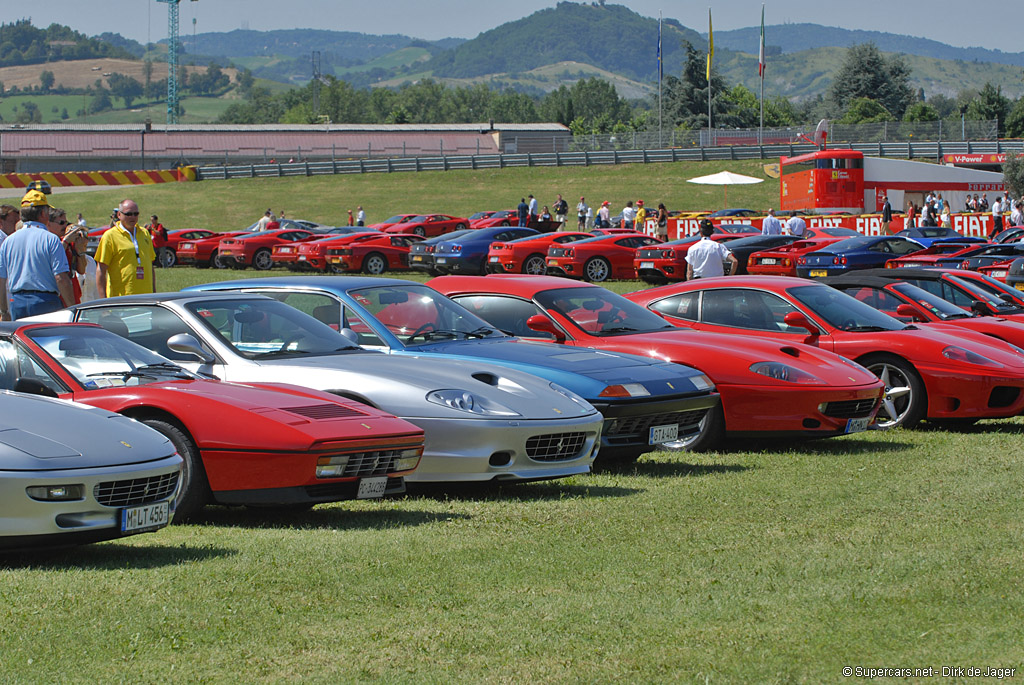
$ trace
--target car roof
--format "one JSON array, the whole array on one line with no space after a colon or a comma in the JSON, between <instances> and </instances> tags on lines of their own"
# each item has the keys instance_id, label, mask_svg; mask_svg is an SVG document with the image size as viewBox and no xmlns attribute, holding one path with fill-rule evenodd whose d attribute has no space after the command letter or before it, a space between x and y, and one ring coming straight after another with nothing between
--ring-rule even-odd
<instances>
[{"instance_id":1,"label":"car roof","mask_svg":"<svg viewBox=\"0 0 1024 685\"><path fill-rule=\"evenodd\" d=\"M458 290L477 291L488 291L487 283L494 282L512 283L516 286L517 294L531 297L538 292L546 290L584 287L589 288L596 288L601 286L566 279L561 277L523 274L491 274L482 279L478 276L441 276L431 280L427 284L437 281L456 285Z\"/></svg>"},{"instance_id":2,"label":"car roof","mask_svg":"<svg viewBox=\"0 0 1024 685\"><path fill-rule=\"evenodd\" d=\"M820 282L830 286L837 285L857 285L864 286L883 287L898 282L898 279L887 278L871 274L867 274L862 271L855 271L835 276L817 279ZM898 270L890 270L888 271L903 271L902 269Z\"/></svg>"},{"instance_id":3,"label":"car roof","mask_svg":"<svg viewBox=\"0 0 1024 685\"><path fill-rule=\"evenodd\" d=\"M330 276L310 275L306 276L276 276L261 278L222 281L206 284L214 288L221 286L236 288L270 287L279 288L298 287L340 292L355 288L392 285L408 286L421 284L411 281L402 279L361 276L355 276L334 275ZM191 286L183 291L192 295L200 291L192 289L202 286ZM204 290L206 294L215 290Z\"/></svg>"},{"instance_id":4,"label":"car roof","mask_svg":"<svg viewBox=\"0 0 1024 685\"><path fill-rule=\"evenodd\" d=\"M73 310L90 308L99 305L111 304L126 305L134 305L153 304L165 302L188 301L198 299L209 299L209 297L220 297L227 299L232 296L238 297L238 293L225 294L213 293L206 291L182 291L180 292L171 292L122 296L89 301L69 308ZM270 299L258 294L252 294L243 296L264 299Z\"/></svg>"}]
</instances>

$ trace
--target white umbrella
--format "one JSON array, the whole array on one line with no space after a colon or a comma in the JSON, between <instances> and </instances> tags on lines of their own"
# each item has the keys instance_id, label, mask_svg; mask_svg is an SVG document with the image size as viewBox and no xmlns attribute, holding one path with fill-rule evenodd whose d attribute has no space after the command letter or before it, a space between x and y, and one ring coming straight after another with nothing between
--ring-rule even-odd
<instances>
[{"instance_id":1,"label":"white umbrella","mask_svg":"<svg viewBox=\"0 0 1024 685\"><path fill-rule=\"evenodd\" d=\"M726 209L728 207L727 192L728 186L735 184L740 185L762 183L763 179L747 176L726 171L722 171L715 174L689 179L687 182L699 184L714 185L722 185L725 190Z\"/></svg>"}]
</instances>

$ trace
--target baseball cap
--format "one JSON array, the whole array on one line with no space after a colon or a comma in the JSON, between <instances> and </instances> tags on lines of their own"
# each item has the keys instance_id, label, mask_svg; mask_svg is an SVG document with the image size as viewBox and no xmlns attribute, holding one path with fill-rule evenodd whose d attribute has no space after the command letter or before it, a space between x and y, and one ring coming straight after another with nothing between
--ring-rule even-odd
<instances>
[{"instance_id":1,"label":"baseball cap","mask_svg":"<svg viewBox=\"0 0 1024 685\"><path fill-rule=\"evenodd\" d=\"M21 201L21 207L27 207L50 206L47 198L45 194L38 190L29 190L23 197Z\"/></svg>"}]
</instances>

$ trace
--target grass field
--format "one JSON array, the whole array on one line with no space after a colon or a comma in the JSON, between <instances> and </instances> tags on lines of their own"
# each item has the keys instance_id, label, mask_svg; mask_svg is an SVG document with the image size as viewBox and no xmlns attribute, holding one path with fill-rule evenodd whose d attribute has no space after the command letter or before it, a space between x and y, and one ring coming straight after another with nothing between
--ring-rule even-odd
<instances>
[{"instance_id":1,"label":"grass field","mask_svg":"<svg viewBox=\"0 0 1024 685\"><path fill-rule=\"evenodd\" d=\"M1020 677L1024 653L1024 527L1020 514L1023 421L1016 418L955 433L931 429L870 433L811 443L741 444L710 454L653 453L629 468L552 482L478 490L429 491L394 500L341 503L290 516L240 509L211 508L200 522L67 552L0 557L0 672L5 682L612 682L839 682L844 667L1015 667ZM312 218L325 218L356 196L376 215L429 201L431 185L444 208L493 206L518 187L542 197L579 187L590 196L678 198L678 202L712 202L712 196L690 197L679 180L718 169L635 167L432 177L428 175L190 184L139 190L141 208L202 225L241 225L267 204ZM158 272L159 287L168 290L241 273L180 268ZM770 198L767 193L741 200L762 208ZM619 292L641 287L636 281L609 284ZM119 196L96 199L97 212Z\"/></svg>"}]
</instances>

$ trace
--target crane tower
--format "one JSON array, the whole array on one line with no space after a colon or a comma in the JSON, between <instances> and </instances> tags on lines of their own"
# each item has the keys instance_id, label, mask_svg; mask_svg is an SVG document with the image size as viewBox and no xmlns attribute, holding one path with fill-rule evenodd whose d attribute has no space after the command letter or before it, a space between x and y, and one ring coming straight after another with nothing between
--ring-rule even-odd
<instances>
[{"instance_id":1,"label":"crane tower","mask_svg":"<svg viewBox=\"0 0 1024 685\"><path fill-rule=\"evenodd\" d=\"M179 0L157 0L155 1L168 4L168 71L167 124L178 124L178 104L177 81L178 66ZM190 0L194 2L198 0Z\"/></svg>"}]
</instances>

